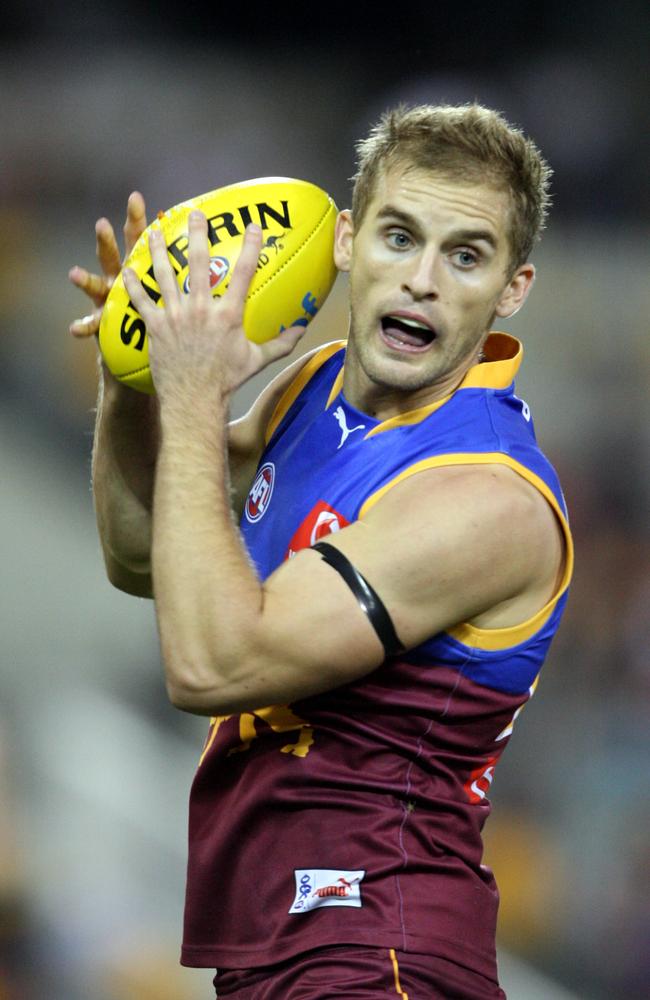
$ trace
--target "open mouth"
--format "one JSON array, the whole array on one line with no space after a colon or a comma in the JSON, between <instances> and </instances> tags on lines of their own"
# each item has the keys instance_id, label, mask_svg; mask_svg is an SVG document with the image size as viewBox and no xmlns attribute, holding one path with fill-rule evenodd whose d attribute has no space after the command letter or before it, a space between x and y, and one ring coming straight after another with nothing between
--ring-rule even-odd
<instances>
[{"instance_id":1,"label":"open mouth","mask_svg":"<svg viewBox=\"0 0 650 1000\"><path fill-rule=\"evenodd\" d=\"M435 330L424 322L398 315L387 315L381 318L382 337L388 345L400 350L413 352L426 350L436 338Z\"/></svg>"}]
</instances>

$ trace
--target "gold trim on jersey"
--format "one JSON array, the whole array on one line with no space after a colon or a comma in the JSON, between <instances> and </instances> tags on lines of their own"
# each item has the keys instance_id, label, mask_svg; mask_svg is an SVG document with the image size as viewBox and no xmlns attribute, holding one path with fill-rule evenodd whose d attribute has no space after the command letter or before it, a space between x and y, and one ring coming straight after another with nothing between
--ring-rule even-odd
<instances>
[{"instance_id":1,"label":"gold trim on jersey","mask_svg":"<svg viewBox=\"0 0 650 1000\"><path fill-rule=\"evenodd\" d=\"M325 408L327 410L332 404L341 391L342 390L344 375L344 364L337 374L332 386Z\"/></svg>"},{"instance_id":2,"label":"gold trim on jersey","mask_svg":"<svg viewBox=\"0 0 650 1000\"><path fill-rule=\"evenodd\" d=\"M523 347L517 339L505 333L493 332L488 336L483 349L483 360L470 368L461 382L454 390L442 399L414 410L408 411L388 419L374 427L365 435L365 439L396 427L419 423L447 403L457 391L467 388L480 388L505 389L513 382L523 359Z\"/></svg>"},{"instance_id":3,"label":"gold trim on jersey","mask_svg":"<svg viewBox=\"0 0 650 1000\"><path fill-rule=\"evenodd\" d=\"M386 420L372 428L364 437L365 440L377 434L390 430L396 427L415 424L422 421L449 401L454 394L456 390L438 401L437 401L414 410L408 411Z\"/></svg>"},{"instance_id":4,"label":"gold trim on jersey","mask_svg":"<svg viewBox=\"0 0 650 1000\"><path fill-rule=\"evenodd\" d=\"M523 359L523 347L516 338L502 332L491 332L483 346L483 360L469 369L459 386L441 400L398 415L378 424L366 434L367 438L395 427L418 423L444 405L461 388L507 388L514 379ZM334 354L346 345L346 341L336 341L326 345L313 356L298 373L279 399L266 430L265 445L269 442L273 434L297 397L321 366ZM344 365L342 365L333 382L325 408L328 409L342 390L344 378Z\"/></svg>"},{"instance_id":5,"label":"gold trim on jersey","mask_svg":"<svg viewBox=\"0 0 650 1000\"><path fill-rule=\"evenodd\" d=\"M396 951L395 949L389 949L389 953L393 968L393 971L395 987L396 992L402 1000L409 1000L408 995L402 988L400 981L400 977L398 961Z\"/></svg>"},{"instance_id":6,"label":"gold trim on jersey","mask_svg":"<svg viewBox=\"0 0 650 1000\"><path fill-rule=\"evenodd\" d=\"M483 347L483 360L470 368L460 385L459 388L482 388L505 389L512 383L521 365L523 357L523 346L516 338L508 334L497 331L490 333Z\"/></svg>"},{"instance_id":7,"label":"gold trim on jersey","mask_svg":"<svg viewBox=\"0 0 650 1000\"><path fill-rule=\"evenodd\" d=\"M310 359L298 373L281 396L274 410L266 429L265 444L268 444L273 434L300 393L316 372L331 356L345 346L346 341L337 341L326 345L314 355Z\"/></svg>"},{"instance_id":8,"label":"gold trim on jersey","mask_svg":"<svg viewBox=\"0 0 650 1000\"><path fill-rule=\"evenodd\" d=\"M490 629L479 628L469 623L461 623L446 632L466 646L489 651L497 651L515 646L527 640L540 630L550 617L559 599L568 587L573 571L574 555L573 542L567 519L550 487L538 476L525 466L503 453L492 452L488 453L455 453L436 456L421 460L403 471L366 499L359 512L359 520L396 484L422 471L435 468L464 465L498 464L507 466L531 483L543 495L554 511L563 530L566 547L565 570L557 592L537 613L525 621L514 626Z\"/></svg>"}]
</instances>

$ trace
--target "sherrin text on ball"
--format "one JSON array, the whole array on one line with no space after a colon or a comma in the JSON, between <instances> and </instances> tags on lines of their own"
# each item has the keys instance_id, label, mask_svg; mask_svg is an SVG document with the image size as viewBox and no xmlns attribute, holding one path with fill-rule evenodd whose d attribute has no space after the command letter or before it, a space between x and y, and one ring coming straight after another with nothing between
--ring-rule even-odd
<instances>
[{"instance_id":1,"label":"sherrin text on ball","mask_svg":"<svg viewBox=\"0 0 650 1000\"><path fill-rule=\"evenodd\" d=\"M295 179L273 177L256 179L220 188L184 202L166 211L143 232L125 263L136 272L152 301L162 303L160 290L154 276L148 240L151 227L158 227L164 233L169 259L183 292L189 292L188 257L188 215L197 208L207 216L210 253L210 280L213 296L221 296L227 288L233 268L241 250L246 226L254 222L262 227L264 240L256 271L246 301L243 326L250 341L265 343L290 326L307 325L323 304L335 281L336 270L332 255L337 208L328 194L312 183ZM149 368L146 324L131 302L120 272L106 300L99 331L99 349L108 368L118 380L137 390L151 394L155 392Z\"/></svg>"}]
</instances>

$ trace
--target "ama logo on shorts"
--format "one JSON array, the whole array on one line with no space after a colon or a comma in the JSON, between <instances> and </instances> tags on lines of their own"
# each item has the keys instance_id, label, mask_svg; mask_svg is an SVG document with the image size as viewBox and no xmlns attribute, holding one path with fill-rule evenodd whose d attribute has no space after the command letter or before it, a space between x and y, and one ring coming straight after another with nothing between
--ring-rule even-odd
<instances>
[{"instance_id":1,"label":"ama logo on shorts","mask_svg":"<svg viewBox=\"0 0 650 1000\"><path fill-rule=\"evenodd\" d=\"M275 479L275 465L271 462L266 462L259 470L248 495L244 510L246 519L251 523L255 523L262 518L268 507L272 496Z\"/></svg>"}]
</instances>

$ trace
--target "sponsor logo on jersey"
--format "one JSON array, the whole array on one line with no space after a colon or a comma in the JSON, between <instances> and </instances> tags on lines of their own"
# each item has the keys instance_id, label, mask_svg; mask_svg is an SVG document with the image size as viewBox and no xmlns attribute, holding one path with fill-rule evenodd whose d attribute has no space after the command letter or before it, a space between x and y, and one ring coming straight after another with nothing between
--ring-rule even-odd
<instances>
[{"instance_id":1,"label":"sponsor logo on jersey","mask_svg":"<svg viewBox=\"0 0 650 1000\"><path fill-rule=\"evenodd\" d=\"M312 509L292 537L284 559L290 558L302 549L310 547L328 535L337 532L350 523L345 517L324 501L320 500Z\"/></svg>"},{"instance_id":2,"label":"sponsor logo on jersey","mask_svg":"<svg viewBox=\"0 0 650 1000\"><path fill-rule=\"evenodd\" d=\"M223 282L229 271L230 267L230 263L227 258L220 256L215 256L210 258L209 267L209 276L210 290L212 291ZM190 278L188 274L184 282L183 289L186 294L190 291Z\"/></svg>"},{"instance_id":3,"label":"sponsor logo on jersey","mask_svg":"<svg viewBox=\"0 0 650 1000\"><path fill-rule=\"evenodd\" d=\"M498 756L490 757L486 764L482 765L471 773L469 779L465 782L464 789L469 799L472 804L477 804L485 800L493 780L495 767L498 761Z\"/></svg>"},{"instance_id":4,"label":"sponsor logo on jersey","mask_svg":"<svg viewBox=\"0 0 650 1000\"><path fill-rule=\"evenodd\" d=\"M245 517L251 524L260 520L268 508L272 496L275 479L275 466L271 461L263 465L259 470L249 493L245 506Z\"/></svg>"},{"instance_id":5,"label":"sponsor logo on jersey","mask_svg":"<svg viewBox=\"0 0 650 1000\"><path fill-rule=\"evenodd\" d=\"M365 429L366 424L360 424L350 428L348 427L344 409L340 404L334 411L333 415L339 424L341 431L341 439L337 449L338 451L343 445L349 436L349 435L356 431Z\"/></svg>"},{"instance_id":6,"label":"sponsor logo on jersey","mask_svg":"<svg viewBox=\"0 0 650 1000\"><path fill-rule=\"evenodd\" d=\"M360 884L366 874L365 870L357 871L345 871L333 869L294 870L296 893L289 914L302 913L318 908L337 906L362 907Z\"/></svg>"},{"instance_id":7,"label":"sponsor logo on jersey","mask_svg":"<svg viewBox=\"0 0 650 1000\"><path fill-rule=\"evenodd\" d=\"M310 545L314 545L317 541L330 534L337 532L341 529L341 522L338 514L332 511L326 510L321 510L312 529L310 537Z\"/></svg>"}]
</instances>

